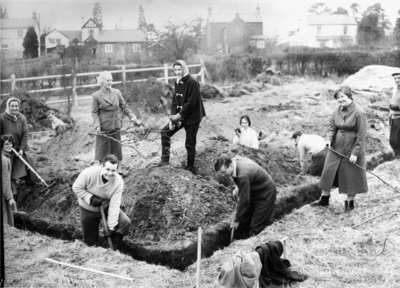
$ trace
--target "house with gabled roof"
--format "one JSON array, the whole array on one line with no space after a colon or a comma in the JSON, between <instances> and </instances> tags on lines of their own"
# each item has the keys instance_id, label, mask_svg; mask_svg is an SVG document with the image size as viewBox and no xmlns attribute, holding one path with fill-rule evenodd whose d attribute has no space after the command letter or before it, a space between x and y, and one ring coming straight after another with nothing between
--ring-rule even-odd
<instances>
[{"instance_id":1,"label":"house with gabled roof","mask_svg":"<svg viewBox=\"0 0 400 288\"><path fill-rule=\"evenodd\" d=\"M327 15L309 15L299 29L295 33L295 34L288 37L288 38L277 43L277 45L281 45L285 43L289 46L296 46L319 47L340 48L356 44L357 24L355 20L352 16L345 14L331 14Z\"/></svg>"},{"instance_id":2,"label":"house with gabled roof","mask_svg":"<svg viewBox=\"0 0 400 288\"><path fill-rule=\"evenodd\" d=\"M103 60L109 63L123 63L127 62L140 63L144 57L144 53L148 50L146 48L147 38L146 33L142 30L136 30L132 29L128 30L101 30L100 25L97 24L96 21L90 18L81 28L81 30L69 31L54 30L46 35L46 50L49 51L54 48L54 43L57 47L57 44L62 45L66 48L72 45L87 45L92 51L92 55L99 60Z\"/></svg>"},{"instance_id":3,"label":"house with gabled roof","mask_svg":"<svg viewBox=\"0 0 400 288\"><path fill-rule=\"evenodd\" d=\"M209 51L217 51L225 53L229 53L239 51L245 47L252 46L256 49L265 49L265 37L263 37L263 20L260 11L260 7L257 5L255 13L212 13L212 8L208 7L208 14L206 26L206 32L207 46Z\"/></svg>"},{"instance_id":4,"label":"house with gabled roof","mask_svg":"<svg viewBox=\"0 0 400 288\"><path fill-rule=\"evenodd\" d=\"M29 27L33 27L37 35L40 48L40 24L37 18L37 13L33 12L33 18L22 18L12 19L8 18L0 20L0 41L1 45L0 48L2 59L22 59L24 49L23 44L24 38L26 34ZM40 57L40 50L38 47L38 54Z\"/></svg>"}]
</instances>

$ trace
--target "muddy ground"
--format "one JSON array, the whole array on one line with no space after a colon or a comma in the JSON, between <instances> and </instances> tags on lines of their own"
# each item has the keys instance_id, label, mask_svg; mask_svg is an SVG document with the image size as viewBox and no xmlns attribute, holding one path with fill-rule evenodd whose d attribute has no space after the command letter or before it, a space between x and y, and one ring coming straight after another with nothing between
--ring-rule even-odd
<instances>
[{"instance_id":1,"label":"muddy ground","mask_svg":"<svg viewBox=\"0 0 400 288\"><path fill-rule=\"evenodd\" d=\"M228 219L234 210L235 204L231 194L233 184L230 180L219 177L213 170L213 160L223 152L233 156L237 154L251 158L265 168L276 182L278 187L278 192L292 190L301 185L317 183L317 178L308 176L298 176L300 169L298 154L291 137L292 132L301 130L305 133L313 133L325 136L331 112L337 104L333 97L333 92L344 79L313 79L296 78L286 82L281 86L273 86L268 84L246 83L248 87L255 87L253 91L238 97L219 97L205 100L206 117L202 122L198 133L196 166L200 174L196 175L181 169L181 162L186 156L184 145L184 130L178 133L173 137L172 145L171 166L157 168L152 165L160 160L160 130L166 123L168 116L141 112L141 117L148 129L145 135L125 122L123 156L123 169L128 172L123 199L123 208L133 222L128 240L144 245L159 245L173 247L177 241L195 240L197 227L201 226L205 228ZM31 217L59 225L66 233L54 236L69 239L80 238L79 214L76 198L70 187L81 170L92 164L94 156L94 136L88 134L94 132L91 120L90 105L85 105L73 110L74 127L63 134L51 139L34 139L30 141L40 175L49 183L55 183L49 190L41 191L43 187L27 187L21 182L22 197L18 204L19 209L28 213ZM361 104L366 111L369 123L366 147L369 162L380 162L391 157L391 151L388 144L387 111L384 103L376 95L359 93L355 97L355 101ZM248 148L235 146L231 142L234 135L234 129L238 127L239 117L245 114L249 115L252 121L252 128L258 131L265 131L266 137L261 142L259 151ZM215 85L226 96L238 85Z\"/></svg>"}]
</instances>

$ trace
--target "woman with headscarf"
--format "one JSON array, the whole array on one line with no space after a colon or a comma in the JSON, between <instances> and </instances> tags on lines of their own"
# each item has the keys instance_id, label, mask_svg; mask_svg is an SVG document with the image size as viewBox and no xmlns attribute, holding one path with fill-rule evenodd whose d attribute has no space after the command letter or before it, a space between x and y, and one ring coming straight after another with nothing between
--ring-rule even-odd
<instances>
[{"instance_id":1,"label":"woman with headscarf","mask_svg":"<svg viewBox=\"0 0 400 288\"><path fill-rule=\"evenodd\" d=\"M92 115L94 122L94 126L98 135L96 136L95 153L95 160L100 161L107 155L111 154L115 155L120 162L122 160L121 137L120 128L121 130L123 119L123 114L129 117L136 127L142 125L141 121L137 119L133 112L127 107L126 103L119 90L111 88L112 82L112 77L111 73L107 71L102 71L97 78L99 84L101 85L101 89L92 95ZM122 175L121 163L118 168L118 173Z\"/></svg>"},{"instance_id":2,"label":"woman with headscarf","mask_svg":"<svg viewBox=\"0 0 400 288\"><path fill-rule=\"evenodd\" d=\"M356 194L367 193L368 189L365 170L361 169L354 164L366 168L365 155L366 123L367 125L366 115L362 107L355 103L353 100L351 89L347 86L343 86L333 94L339 105L334 111L331 117L327 141L326 145L329 149L325 162L319 185L322 190L322 195L319 201L313 204L313 206L329 206L329 198L332 187L339 187L339 193L347 194L347 199L345 202L345 211L349 211L354 209L354 201ZM341 156L340 154L347 156L345 157Z\"/></svg>"},{"instance_id":3,"label":"woman with headscarf","mask_svg":"<svg viewBox=\"0 0 400 288\"><path fill-rule=\"evenodd\" d=\"M11 185L11 170L12 172L10 156L11 156L13 145L13 136L10 134L6 135L1 135L1 149L2 171L2 191L3 219L3 223L7 223L11 226L14 226L14 220L13 216L12 209L16 210L16 203L13 196Z\"/></svg>"},{"instance_id":4,"label":"woman with headscarf","mask_svg":"<svg viewBox=\"0 0 400 288\"><path fill-rule=\"evenodd\" d=\"M5 112L0 115L0 122L1 134L12 134L14 139L14 149L18 152L18 156L11 152L12 173L11 175L13 195L17 195L16 183L16 179L24 179L26 184L30 185L39 180L34 173L27 169L26 165L21 161L19 157L23 157L33 169L36 169L34 161L30 155L25 152L28 151L28 125L26 117L19 112L20 102L17 98L12 97L7 100Z\"/></svg>"},{"instance_id":5,"label":"woman with headscarf","mask_svg":"<svg viewBox=\"0 0 400 288\"><path fill-rule=\"evenodd\" d=\"M238 144L242 145L256 149L260 148L259 147L258 135L256 131L251 128L250 129L251 124L251 120L250 120L249 116L245 115L241 117L240 118L240 122L239 122L242 128L238 129L240 128L234 129L236 134L233 140L233 144Z\"/></svg>"}]
</instances>

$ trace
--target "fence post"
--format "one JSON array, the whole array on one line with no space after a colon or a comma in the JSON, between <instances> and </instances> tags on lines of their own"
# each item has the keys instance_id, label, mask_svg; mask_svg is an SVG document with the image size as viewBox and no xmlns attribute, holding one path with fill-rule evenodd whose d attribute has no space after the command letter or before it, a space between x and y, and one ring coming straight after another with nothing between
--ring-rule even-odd
<instances>
[{"instance_id":1,"label":"fence post","mask_svg":"<svg viewBox=\"0 0 400 288\"><path fill-rule=\"evenodd\" d=\"M77 80L76 82L76 69L74 72L73 70L73 74L72 89L74 101L74 106L77 107L78 107L78 99L76 89L77 85L76 84Z\"/></svg>"},{"instance_id":2,"label":"fence post","mask_svg":"<svg viewBox=\"0 0 400 288\"><path fill-rule=\"evenodd\" d=\"M126 80L126 76L125 65L122 65L122 82L124 88L125 86Z\"/></svg>"},{"instance_id":3,"label":"fence post","mask_svg":"<svg viewBox=\"0 0 400 288\"><path fill-rule=\"evenodd\" d=\"M16 85L15 74L12 74L11 77L11 92L14 92Z\"/></svg>"},{"instance_id":4,"label":"fence post","mask_svg":"<svg viewBox=\"0 0 400 288\"><path fill-rule=\"evenodd\" d=\"M164 63L164 75L165 83L168 84L168 64L166 63Z\"/></svg>"}]
</instances>

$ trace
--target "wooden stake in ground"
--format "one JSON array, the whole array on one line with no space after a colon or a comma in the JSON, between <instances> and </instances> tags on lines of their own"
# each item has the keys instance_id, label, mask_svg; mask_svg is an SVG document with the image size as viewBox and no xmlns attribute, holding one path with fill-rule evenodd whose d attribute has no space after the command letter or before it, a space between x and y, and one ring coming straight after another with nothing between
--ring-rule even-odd
<instances>
[{"instance_id":1,"label":"wooden stake in ground","mask_svg":"<svg viewBox=\"0 0 400 288\"><path fill-rule=\"evenodd\" d=\"M198 229L198 238L197 263L196 283L196 288L199 288L200 286L200 276L201 258L201 251L202 233L202 229L200 226Z\"/></svg>"}]
</instances>

